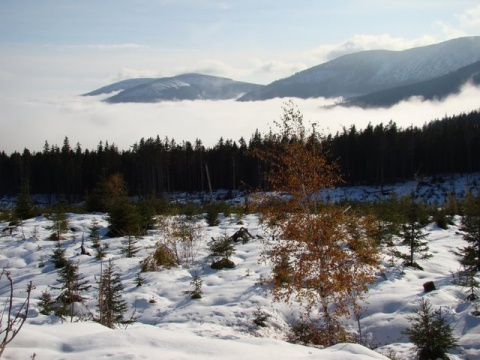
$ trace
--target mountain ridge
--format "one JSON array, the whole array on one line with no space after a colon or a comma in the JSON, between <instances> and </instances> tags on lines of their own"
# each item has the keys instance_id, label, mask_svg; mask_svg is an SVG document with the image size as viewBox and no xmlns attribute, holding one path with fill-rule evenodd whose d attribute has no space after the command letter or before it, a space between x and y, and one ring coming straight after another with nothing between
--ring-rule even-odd
<instances>
[{"instance_id":1,"label":"mountain ridge","mask_svg":"<svg viewBox=\"0 0 480 360\"><path fill-rule=\"evenodd\" d=\"M392 105L392 100L381 100L388 95L397 102L412 96L421 96L425 98L441 98L458 91L461 85L458 81L466 81L464 72L472 71L468 67L480 60L480 35L454 39L434 44L400 51L384 50L368 50L342 56L299 72L286 78L277 80L267 85L263 85L232 80L228 78L194 73L160 78L139 78L126 80L114 83L85 94L87 96L118 92L104 100L109 103L120 103L127 102L150 103L162 101L205 100L261 101L276 98L342 98L346 100L344 104L353 104L366 107ZM438 86L443 80L442 92L435 93L435 88L427 88ZM442 77L449 75L449 81ZM450 82L450 89L444 84Z\"/></svg>"},{"instance_id":2,"label":"mountain ridge","mask_svg":"<svg viewBox=\"0 0 480 360\"><path fill-rule=\"evenodd\" d=\"M130 102L145 103L151 103L161 101L204 100L218 100L235 99L246 93L254 90L263 85L237 81L227 78L209 75L190 73L170 77L134 79L126 80L103 87L84 95L95 95L106 94L118 91L118 93L103 100L109 103L126 103Z\"/></svg>"},{"instance_id":3,"label":"mountain ridge","mask_svg":"<svg viewBox=\"0 0 480 360\"><path fill-rule=\"evenodd\" d=\"M349 98L431 79L444 75L480 60L480 36L459 38L427 46L413 48L401 51L379 50L371 50L345 55L327 62L302 71L284 79L275 81L256 92L247 94L238 100L242 101L252 101L265 100L277 97L290 97L311 98L320 97L333 98L338 97Z\"/></svg>"},{"instance_id":4,"label":"mountain ridge","mask_svg":"<svg viewBox=\"0 0 480 360\"><path fill-rule=\"evenodd\" d=\"M367 94L349 99L340 105L345 106L356 106L364 108L375 107L385 107L392 106L397 103L415 96L421 97L424 100L442 100L448 96L459 93L462 86L468 83L475 86L480 86L480 60L474 63L447 74L440 77L408 85L393 88Z\"/></svg>"}]
</instances>

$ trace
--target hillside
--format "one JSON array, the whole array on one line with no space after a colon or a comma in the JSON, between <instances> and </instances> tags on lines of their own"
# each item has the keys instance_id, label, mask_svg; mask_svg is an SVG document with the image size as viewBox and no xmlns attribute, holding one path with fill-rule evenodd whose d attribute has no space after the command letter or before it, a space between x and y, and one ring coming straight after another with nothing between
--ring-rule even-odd
<instances>
[{"instance_id":1,"label":"hillside","mask_svg":"<svg viewBox=\"0 0 480 360\"><path fill-rule=\"evenodd\" d=\"M129 79L117 82L100 88L83 95L86 96L95 96L105 94L110 94L116 92L127 90L134 87L141 85L150 83L158 79L154 78L132 78L134 79Z\"/></svg>"},{"instance_id":2,"label":"hillside","mask_svg":"<svg viewBox=\"0 0 480 360\"><path fill-rule=\"evenodd\" d=\"M288 97L308 99L318 97L351 99L343 104L364 107L380 107L389 106L413 96L420 96L426 99L440 99L458 92L461 86L470 80L474 84L478 83L478 63L480 59L480 36L459 38L436 44L401 51L371 50L345 55L322 64L310 68L283 79L277 80L267 85L262 85L237 81L221 77L198 74L184 74L171 77L129 79L105 86L83 95L88 96L111 94L105 101L111 103L151 103L163 101L204 100L220 100L235 99L239 101L256 101Z\"/></svg>"},{"instance_id":3,"label":"hillside","mask_svg":"<svg viewBox=\"0 0 480 360\"><path fill-rule=\"evenodd\" d=\"M133 258L126 258L121 254L127 238L106 238L106 214L68 214L70 228L62 244L70 261L79 264L80 274L93 285L86 296L85 307L77 307L77 312L86 314L85 321L62 323L58 317L39 314L38 299L43 291L57 292L51 286L58 284L58 275L50 259L56 242L48 240L52 221L43 216L28 220L12 234L0 237L0 266L10 271L15 281L15 303L20 302L25 295L24 289L30 280L34 283L32 307L25 326L19 335L5 350L5 359L25 359L35 354L36 359L106 359L159 358L194 359L243 359L248 358L275 359L386 359L379 354L395 354L397 359L414 359L414 348L401 332L408 324L406 316L411 315L421 298L427 298L435 308L441 307L459 340L460 349L451 352L450 358L454 360L479 358L480 317L471 315L473 305L465 300L465 289L454 284L453 274L459 270L459 263L451 251L465 245L458 227L460 217L454 218L455 224L444 231L432 223L424 228L433 258L422 263L424 271L403 267L398 259L393 259L385 248L384 274L378 274L377 281L370 289L367 306L361 317L362 331L365 341L375 352L359 345L340 344L323 350L284 342L289 328L299 317L299 308L272 301L271 296L259 280L269 275L270 265L258 260L262 249L269 244L268 235L258 223L257 214L221 217L218 226L208 227L204 219L199 219L202 240L194 260L189 267L178 267L156 272L143 273L146 282L138 288L135 278L139 271L139 261L152 251L154 244L163 237L159 230L152 230L137 243L141 251ZM93 256L80 255L81 239L85 237L88 251L96 254L88 237L93 218L98 221L103 243L108 243L107 258L112 259L119 270L124 287L123 297L129 305L127 317L134 315L136 322L126 328L111 330L88 320L90 313L96 314L96 294L95 285L102 263ZM211 259L206 248L207 241L225 234L230 235L243 226L256 238L246 243L235 243L234 269L217 271L210 268ZM193 301L184 292L192 289L191 282L196 274L203 280L203 298ZM258 308L267 314L266 327L259 327L252 323ZM434 281L438 290L426 294L422 291L425 281ZM411 192L412 183L395 187L399 194ZM357 323L352 320L345 323L352 334L357 333ZM0 301L5 302L8 288L2 283L0 290ZM376 190L351 188L351 196L360 189L358 197ZM455 183L460 189L467 181L459 179ZM396 243L400 251L405 251L397 239ZM346 190L339 189L338 200Z\"/></svg>"},{"instance_id":4,"label":"hillside","mask_svg":"<svg viewBox=\"0 0 480 360\"><path fill-rule=\"evenodd\" d=\"M258 90L245 95L239 101L255 101L281 97L311 98L318 97L332 98L337 97L349 98L379 91L429 80L445 75L480 60L480 37L466 37L447 41L437 44L400 51L372 50L346 55L302 71L284 79L278 80Z\"/></svg>"},{"instance_id":5,"label":"hillside","mask_svg":"<svg viewBox=\"0 0 480 360\"><path fill-rule=\"evenodd\" d=\"M440 101L450 95L459 93L462 86L468 83L476 86L480 86L480 61L474 63L446 75L433 79L409 85L388 89L349 99L340 105L344 106L375 107L389 107L403 100L406 100L412 97L420 97L425 100L436 100Z\"/></svg>"},{"instance_id":6,"label":"hillside","mask_svg":"<svg viewBox=\"0 0 480 360\"><path fill-rule=\"evenodd\" d=\"M85 95L87 96L103 94L108 94L117 91L121 92L109 97L105 101L111 103L128 103L132 102L141 103L150 103L164 101L203 100L220 100L235 99L246 93L259 89L262 85L236 81L225 78L213 76L197 74L185 74L177 76L155 79L132 79L119 82L96 90Z\"/></svg>"}]
</instances>

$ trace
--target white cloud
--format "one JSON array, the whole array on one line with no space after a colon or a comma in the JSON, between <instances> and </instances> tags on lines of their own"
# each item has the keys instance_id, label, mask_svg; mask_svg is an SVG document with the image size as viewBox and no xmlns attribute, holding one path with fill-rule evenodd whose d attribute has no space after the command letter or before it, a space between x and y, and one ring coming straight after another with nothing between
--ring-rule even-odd
<instances>
[{"instance_id":1,"label":"white cloud","mask_svg":"<svg viewBox=\"0 0 480 360\"><path fill-rule=\"evenodd\" d=\"M12 79L13 75L11 72L0 69L0 81L5 80L7 80Z\"/></svg>"},{"instance_id":2,"label":"white cloud","mask_svg":"<svg viewBox=\"0 0 480 360\"><path fill-rule=\"evenodd\" d=\"M66 46L67 48L78 49L91 49L105 51L127 50L130 49L147 49L148 47L144 45L131 43L126 43L128 44L98 44L76 45L72 45Z\"/></svg>"},{"instance_id":3,"label":"white cloud","mask_svg":"<svg viewBox=\"0 0 480 360\"><path fill-rule=\"evenodd\" d=\"M232 6L232 5L227 2L218 2L217 5L218 8L222 10L227 10L233 7Z\"/></svg>"},{"instance_id":4,"label":"white cloud","mask_svg":"<svg viewBox=\"0 0 480 360\"><path fill-rule=\"evenodd\" d=\"M214 146L221 137L238 141L242 136L248 141L256 129L265 133L281 115L281 108L286 99L276 99L259 102L211 101L166 102L153 104L106 104L93 97L77 97L21 99L0 97L0 106L2 110L0 141L2 151L9 153L27 148L33 151L41 151L45 141L54 144L61 145L66 135L72 144L80 143L83 149L94 149L101 140L114 143L121 149L127 149L142 138L157 137L155 136L174 138L177 142L201 140L207 146ZM415 98L401 103L389 109L368 109L335 107L331 108L323 107L328 101L319 99L302 100L294 99L306 120L317 123L319 129L326 133L334 133L355 124L358 129L365 128L370 122L374 125L392 120L404 128L413 125L421 126L427 121L479 109L480 88L466 86L459 95L452 96L444 101L425 101Z\"/></svg>"},{"instance_id":5,"label":"white cloud","mask_svg":"<svg viewBox=\"0 0 480 360\"><path fill-rule=\"evenodd\" d=\"M442 21L438 21L432 24L433 28L438 28L443 36L443 40L472 35L477 35L480 30L480 5L467 9L463 12L455 15L455 19L457 20L457 23L453 24Z\"/></svg>"},{"instance_id":6,"label":"white cloud","mask_svg":"<svg viewBox=\"0 0 480 360\"><path fill-rule=\"evenodd\" d=\"M113 77L111 77L110 82L112 83L128 79L137 78L153 78L169 76L159 71L151 69L134 69L127 67L121 67Z\"/></svg>"},{"instance_id":7,"label":"white cloud","mask_svg":"<svg viewBox=\"0 0 480 360\"><path fill-rule=\"evenodd\" d=\"M344 42L339 44L324 44L315 48L305 52L305 60L311 62L316 59L317 63L328 61L343 55L361 51L382 49L399 51L411 48L428 45L455 38L477 34L480 30L480 5L467 9L463 12L455 16L456 23L448 23L444 21L436 21L431 24L432 29L436 30L434 35L425 35L412 39L408 39L401 37L396 37L387 33L378 35L370 34L356 34ZM421 3L415 2L410 2L412 6L421 6ZM403 3L401 6L407 5Z\"/></svg>"},{"instance_id":8,"label":"white cloud","mask_svg":"<svg viewBox=\"0 0 480 360\"><path fill-rule=\"evenodd\" d=\"M238 68L233 65L222 60L218 60L210 58L203 58L190 65L179 66L175 69L177 73L198 73L210 75L229 77L235 78L235 79L243 73L243 70Z\"/></svg>"},{"instance_id":9,"label":"white cloud","mask_svg":"<svg viewBox=\"0 0 480 360\"><path fill-rule=\"evenodd\" d=\"M415 39L410 40L399 37L394 37L388 34L377 35L357 34L341 44L326 44L318 47L306 53L307 56L321 62L331 60L340 56L361 51L382 49L383 50L393 50L398 51L416 47L423 46L435 43L437 41L434 37L426 35Z\"/></svg>"},{"instance_id":10,"label":"white cloud","mask_svg":"<svg viewBox=\"0 0 480 360\"><path fill-rule=\"evenodd\" d=\"M480 4L475 7L467 9L463 14L457 15L457 18L462 28L475 31L478 32L480 31Z\"/></svg>"}]
</instances>

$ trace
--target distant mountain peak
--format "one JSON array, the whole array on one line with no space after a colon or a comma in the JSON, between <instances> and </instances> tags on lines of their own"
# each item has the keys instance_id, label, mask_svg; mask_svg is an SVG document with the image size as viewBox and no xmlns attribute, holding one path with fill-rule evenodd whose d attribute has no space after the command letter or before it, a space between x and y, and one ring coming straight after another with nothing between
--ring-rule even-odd
<instances>
[{"instance_id":1,"label":"distant mountain peak","mask_svg":"<svg viewBox=\"0 0 480 360\"><path fill-rule=\"evenodd\" d=\"M193 73L187 73L171 77L138 79L125 80L103 87L85 95L94 95L107 94L119 91L118 93L106 99L105 101L111 103L133 102L148 103L163 101L201 100L218 100L235 99L249 92L260 89L262 85L255 84L237 81L227 78L210 75L206 75Z\"/></svg>"}]
</instances>

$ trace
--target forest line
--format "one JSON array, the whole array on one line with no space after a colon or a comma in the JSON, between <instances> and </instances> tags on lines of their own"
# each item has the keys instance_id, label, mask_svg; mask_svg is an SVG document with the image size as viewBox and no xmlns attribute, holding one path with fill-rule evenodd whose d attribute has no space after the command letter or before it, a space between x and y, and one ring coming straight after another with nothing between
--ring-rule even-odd
<instances>
[{"instance_id":1,"label":"forest line","mask_svg":"<svg viewBox=\"0 0 480 360\"><path fill-rule=\"evenodd\" d=\"M155 137L140 140L127 150L120 150L113 144L100 142L95 150L83 150L80 144L72 147L67 136L61 146L46 143L42 152L32 152L28 149L8 155L3 150L0 154L0 195L17 195L23 186L27 186L30 193L62 196L68 201L77 201L93 190L99 181L113 174L122 174L130 194L141 196L152 195L156 196L175 191L193 192L214 189L238 190L247 189L268 189L269 185L265 180L266 165L253 155L255 149L272 147L275 142L272 134L262 134L256 131L248 141L241 137L238 141L221 139L212 147L205 147L200 139L178 143L174 139ZM322 136L322 147L331 161L338 164L346 185L382 185L426 175L434 175L450 173L468 173L480 171L480 111L470 112L431 121L421 127L413 126L403 129L391 121L387 124L369 125L360 131L353 125L333 135Z\"/></svg>"}]
</instances>

